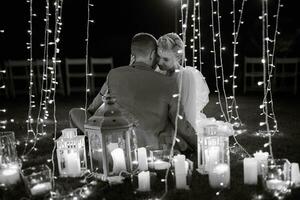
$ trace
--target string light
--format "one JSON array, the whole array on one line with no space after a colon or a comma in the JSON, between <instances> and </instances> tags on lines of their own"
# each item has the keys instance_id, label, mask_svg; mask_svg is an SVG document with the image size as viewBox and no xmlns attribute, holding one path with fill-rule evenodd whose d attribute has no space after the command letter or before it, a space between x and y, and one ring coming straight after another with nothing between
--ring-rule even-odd
<instances>
[{"instance_id":1,"label":"string light","mask_svg":"<svg viewBox=\"0 0 300 200\"><path fill-rule=\"evenodd\" d=\"M86 34L86 52L85 59L86 57L85 64L85 69L86 73L85 80L86 84L85 101L85 124L87 121L87 115L88 99L88 95L90 91L89 86L90 77L93 75L89 72L88 62L89 54L89 39L90 23L93 23L94 21L95 20L90 20L90 7L93 7L94 5L90 3L90 0L88 0L87 13L87 17Z\"/></svg>"},{"instance_id":2,"label":"string light","mask_svg":"<svg viewBox=\"0 0 300 200\"><path fill-rule=\"evenodd\" d=\"M213 53L214 61L214 66L216 88L216 92L218 96L218 100L220 108L222 113L220 116L220 117L225 119L225 121L228 121L228 115L225 114L223 106L221 99L221 95L219 87L218 74L218 68L222 68L222 72L223 74L223 70L222 61L220 60L218 61L222 64L218 64L217 59L216 43L218 38L218 40L221 45L221 40L220 35L218 32L216 35L215 31L215 27L214 25L215 17L213 17L217 14L218 28L220 27L219 22L220 24L220 19L219 14L218 14L216 13L220 10L218 8L216 12L214 9L214 2L215 0L211 0L211 25L210 25L212 32L213 44L213 50L211 50L211 53ZM226 93L224 93L226 104L225 108L229 107L228 106L226 98ZM224 89L224 83L222 80L222 85ZM219 59L223 57L220 54ZM221 76L224 77L224 74ZM220 28L218 31L220 32ZM215 1L219 2L218 1L218 0ZM217 40L216 38L217 36Z\"/></svg>"},{"instance_id":3,"label":"string light","mask_svg":"<svg viewBox=\"0 0 300 200\"><path fill-rule=\"evenodd\" d=\"M32 28L33 20L33 0L29 0L27 1L29 4L29 22L28 20L29 26L29 30L27 31L29 35L29 42L25 44L27 44L27 48L29 51L29 59L28 59L30 71L29 75L29 91L28 95L29 101L27 117L26 124L27 122L27 136L25 140L25 146L21 158L25 153L28 145L28 141L31 134L35 137L32 126L33 121L32 117L32 113L33 97L34 97L33 92L33 49L32 45L33 39L32 41L33 26Z\"/></svg>"},{"instance_id":4,"label":"string light","mask_svg":"<svg viewBox=\"0 0 300 200\"><path fill-rule=\"evenodd\" d=\"M181 95L182 87L182 73L179 73L179 92L177 97L173 97L176 98L178 97L177 106L177 111L175 119L174 135L173 136L172 143L169 156L170 158L173 157L174 152L174 148L176 143L178 128L178 119L181 119L182 117L180 114ZM181 8L182 34L182 38L184 46L185 46L186 42L186 34L188 18L189 2L189 0L186 0L186 2L184 5L183 0L181 0ZM165 179L165 191L161 198L159 199L162 199L167 195L168 191L168 176L170 167L166 170ZM186 63L185 56L185 50L183 49L181 62L181 66L185 67ZM171 163L171 158L170 161Z\"/></svg>"},{"instance_id":5,"label":"string light","mask_svg":"<svg viewBox=\"0 0 300 200\"><path fill-rule=\"evenodd\" d=\"M279 13L281 5L280 0L278 0L277 11L274 17L276 18L274 34L274 40L270 39L269 34L269 17L268 2L263 0L262 5L262 14L259 18L262 22L262 53L263 75L263 82L258 82L259 85L263 85L264 91L263 103L259 107L262 111L262 115L264 115L264 122L260 122L259 125L267 127L265 132L268 138L268 143L264 144L264 148L269 147L270 156L273 158L272 143L272 135L278 132L278 127L276 117L274 111L272 94L271 85L271 79L273 76L274 60L276 41L276 37L278 33L277 28L278 30ZM273 125L274 130L271 130L269 122L270 119L273 119L274 127ZM270 43L274 44L273 45L273 49L270 50ZM268 110L270 105L271 110L272 111Z\"/></svg>"},{"instance_id":6,"label":"string light","mask_svg":"<svg viewBox=\"0 0 300 200\"><path fill-rule=\"evenodd\" d=\"M237 77L236 74L236 69L238 68L237 59L238 54L237 53L238 38L240 30L241 24L243 23L242 18L243 17L244 5L246 1L247 0L243 0L241 4L241 8L237 10L239 10L239 19L237 24L236 21L236 0L233 0L232 4L233 8L231 13L232 15L233 21L232 19L233 25L233 33L232 31L233 39L233 43L232 41L233 47L233 69L232 74L230 77L232 80L232 96L230 96L231 98L231 108L233 108L229 110L230 114L229 121L232 119L239 122L239 124L242 124L242 122L239 116L238 107L236 97L236 89L237 87L235 81ZM233 110L234 108L234 112L232 112Z\"/></svg>"}]
</instances>

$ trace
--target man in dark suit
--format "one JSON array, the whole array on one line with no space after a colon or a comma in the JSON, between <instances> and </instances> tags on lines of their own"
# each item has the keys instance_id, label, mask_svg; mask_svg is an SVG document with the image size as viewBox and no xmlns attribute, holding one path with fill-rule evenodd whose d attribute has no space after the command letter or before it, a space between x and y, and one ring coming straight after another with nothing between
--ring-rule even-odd
<instances>
[{"instance_id":1,"label":"man in dark suit","mask_svg":"<svg viewBox=\"0 0 300 200\"><path fill-rule=\"evenodd\" d=\"M112 96L116 97L117 103L126 110L134 115L137 120L139 125L136 129L136 133L138 142L138 146L150 146L157 148L164 143L171 143L177 111L177 98L175 94L178 94L178 85L175 77L167 77L154 71L157 61L157 41L152 35L145 33L139 33L133 37L131 45L131 65L112 69L108 74L106 82L87 110L92 115L99 108L102 103L102 96L108 87ZM184 118L178 120L178 135L184 138L191 147L196 148L196 136L194 130ZM70 122L72 127L78 127L83 131L83 124L78 126L78 113L76 114L75 110L70 110ZM187 146L185 143L180 143L181 150L186 150ZM182 117L185 115L181 113Z\"/></svg>"}]
</instances>

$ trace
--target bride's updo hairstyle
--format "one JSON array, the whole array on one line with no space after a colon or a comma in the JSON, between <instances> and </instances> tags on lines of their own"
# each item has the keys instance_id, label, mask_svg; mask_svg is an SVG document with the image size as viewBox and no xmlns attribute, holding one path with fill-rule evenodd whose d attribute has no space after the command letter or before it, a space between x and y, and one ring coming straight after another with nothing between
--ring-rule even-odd
<instances>
[{"instance_id":1,"label":"bride's updo hairstyle","mask_svg":"<svg viewBox=\"0 0 300 200\"><path fill-rule=\"evenodd\" d=\"M182 40L177 33L167 33L159 38L158 41L158 51L163 51L161 52L168 51L172 51L176 57L179 63L180 62L181 62L183 54L184 46L184 44Z\"/></svg>"}]
</instances>

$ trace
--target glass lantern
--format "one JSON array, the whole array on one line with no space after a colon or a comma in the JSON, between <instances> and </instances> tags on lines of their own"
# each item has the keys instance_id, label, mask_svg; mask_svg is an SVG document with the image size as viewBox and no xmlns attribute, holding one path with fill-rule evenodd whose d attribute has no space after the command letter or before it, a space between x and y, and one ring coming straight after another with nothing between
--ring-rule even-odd
<instances>
[{"instance_id":1,"label":"glass lantern","mask_svg":"<svg viewBox=\"0 0 300 200\"><path fill-rule=\"evenodd\" d=\"M20 175L19 171L20 167L19 164L19 160L17 156L15 139L14 132L0 132L0 184L3 184L4 186L8 186L17 184L20 180Z\"/></svg>"},{"instance_id":2,"label":"glass lantern","mask_svg":"<svg viewBox=\"0 0 300 200\"><path fill-rule=\"evenodd\" d=\"M40 165L32 167L27 168L22 170L23 179L25 184L28 191L31 196L37 196L44 195L49 192L52 188L51 181L51 172L50 168L46 165L42 164L44 165Z\"/></svg>"},{"instance_id":3,"label":"glass lantern","mask_svg":"<svg viewBox=\"0 0 300 200\"><path fill-rule=\"evenodd\" d=\"M207 174L212 170L219 164L227 164L229 168L230 163L229 144L229 136L227 132L223 132L218 125L212 124L214 125L208 125L204 127L204 131L202 135L198 134L197 140L198 166L198 171L202 174Z\"/></svg>"},{"instance_id":4,"label":"glass lantern","mask_svg":"<svg viewBox=\"0 0 300 200\"><path fill-rule=\"evenodd\" d=\"M132 161L136 159L134 158L137 148L135 132L135 123L131 115L119 106L116 102L116 98L112 97L109 93L103 98L103 103L101 106L85 125L85 134L88 136L90 161L91 165L91 170L102 175L106 178L109 176L118 176L121 171L133 172Z\"/></svg>"},{"instance_id":5,"label":"glass lantern","mask_svg":"<svg viewBox=\"0 0 300 200\"><path fill-rule=\"evenodd\" d=\"M278 199L283 199L288 195L291 193L292 182L291 179L291 163L286 159L268 159L267 166L262 167L263 183L263 185L267 192L268 192Z\"/></svg>"},{"instance_id":6,"label":"glass lantern","mask_svg":"<svg viewBox=\"0 0 300 200\"><path fill-rule=\"evenodd\" d=\"M62 136L60 137L56 140L57 146L57 156L59 173L61 177L77 177L81 176L83 172L87 169L87 164L85 144L85 136L81 135L77 135L77 129L75 128L69 128L62 130Z\"/></svg>"}]
</instances>

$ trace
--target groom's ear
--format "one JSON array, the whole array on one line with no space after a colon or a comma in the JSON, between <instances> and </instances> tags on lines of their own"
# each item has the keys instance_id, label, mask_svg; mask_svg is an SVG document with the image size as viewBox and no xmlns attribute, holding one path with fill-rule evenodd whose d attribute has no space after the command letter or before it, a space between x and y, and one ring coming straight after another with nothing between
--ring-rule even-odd
<instances>
[{"instance_id":1,"label":"groom's ear","mask_svg":"<svg viewBox=\"0 0 300 200\"><path fill-rule=\"evenodd\" d=\"M155 60L156 62L157 58L157 54L156 50L152 50L150 54L150 58L151 60Z\"/></svg>"}]
</instances>

